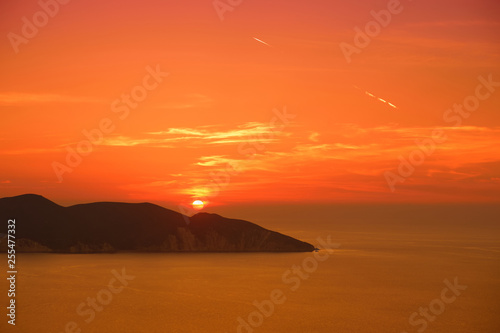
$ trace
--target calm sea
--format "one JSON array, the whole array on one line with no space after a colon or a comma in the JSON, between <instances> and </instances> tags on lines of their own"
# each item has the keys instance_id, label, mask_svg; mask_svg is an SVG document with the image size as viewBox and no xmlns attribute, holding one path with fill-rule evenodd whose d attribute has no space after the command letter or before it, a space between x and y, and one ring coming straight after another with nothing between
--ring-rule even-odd
<instances>
[{"instance_id":1,"label":"calm sea","mask_svg":"<svg viewBox=\"0 0 500 333\"><path fill-rule=\"evenodd\" d=\"M346 223L311 223L301 229L292 223L288 230L284 223L272 227L317 244L317 237L339 243L341 247L332 251L323 250L318 253L168 254L114 254L92 255L20 254L17 259L16 304L16 327L7 324L7 280L1 284L3 298L1 332L111 332L395 332L467 332L500 333L500 233L497 223L479 223L475 221L460 223L442 222L441 217L418 224L390 220L372 224L350 221Z\"/></svg>"}]
</instances>

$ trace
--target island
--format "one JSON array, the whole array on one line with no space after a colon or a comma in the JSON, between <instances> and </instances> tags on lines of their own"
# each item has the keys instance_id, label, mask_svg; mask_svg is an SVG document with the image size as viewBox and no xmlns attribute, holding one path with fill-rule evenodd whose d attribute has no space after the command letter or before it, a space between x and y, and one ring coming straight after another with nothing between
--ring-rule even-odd
<instances>
[{"instance_id":1,"label":"island","mask_svg":"<svg viewBox=\"0 0 500 333\"><path fill-rule=\"evenodd\" d=\"M310 252L315 250L313 245L274 231L269 230L248 221L226 218L216 214L200 213L190 217L151 203L98 202L63 207L42 196L33 193L0 199L0 215L3 222L14 218L16 225L16 251L21 252L89 253L140 252ZM0 249L7 250L6 234L0 234Z\"/></svg>"}]
</instances>

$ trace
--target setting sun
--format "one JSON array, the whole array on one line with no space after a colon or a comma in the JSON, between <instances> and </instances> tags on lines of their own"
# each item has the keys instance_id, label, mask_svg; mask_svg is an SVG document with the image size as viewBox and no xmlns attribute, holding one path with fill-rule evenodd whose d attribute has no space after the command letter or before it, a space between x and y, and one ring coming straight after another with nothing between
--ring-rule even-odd
<instances>
[{"instance_id":1,"label":"setting sun","mask_svg":"<svg viewBox=\"0 0 500 333\"><path fill-rule=\"evenodd\" d=\"M199 200L194 200L196 201L193 201L192 205L194 209L199 210L203 209L204 205L205 205L203 201Z\"/></svg>"}]
</instances>

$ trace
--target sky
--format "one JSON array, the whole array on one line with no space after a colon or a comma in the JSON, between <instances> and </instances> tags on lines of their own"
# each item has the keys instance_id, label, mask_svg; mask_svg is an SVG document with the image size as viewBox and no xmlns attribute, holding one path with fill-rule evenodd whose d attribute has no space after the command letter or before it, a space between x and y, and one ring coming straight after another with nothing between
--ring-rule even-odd
<instances>
[{"instance_id":1,"label":"sky","mask_svg":"<svg viewBox=\"0 0 500 333\"><path fill-rule=\"evenodd\" d=\"M175 1L169 0L121 1L24 1L4 0L0 6L0 73L0 197L36 193L62 204L96 201L154 202L169 206L188 205L199 198L208 207L268 204L283 205L357 203L492 203L500 201L500 4L497 0L339 1L329 0Z\"/></svg>"}]
</instances>

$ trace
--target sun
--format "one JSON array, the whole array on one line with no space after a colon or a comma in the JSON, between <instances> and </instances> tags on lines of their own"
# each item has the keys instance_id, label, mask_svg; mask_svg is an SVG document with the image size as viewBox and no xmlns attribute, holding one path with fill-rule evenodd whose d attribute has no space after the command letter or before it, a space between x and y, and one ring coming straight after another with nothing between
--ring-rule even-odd
<instances>
[{"instance_id":1,"label":"sun","mask_svg":"<svg viewBox=\"0 0 500 333\"><path fill-rule=\"evenodd\" d=\"M203 209L203 208L205 204L203 201L199 200L194 200L196 201L193 201L192 205L194 209L199 210Z\"/></svg>"}]
</instances>

